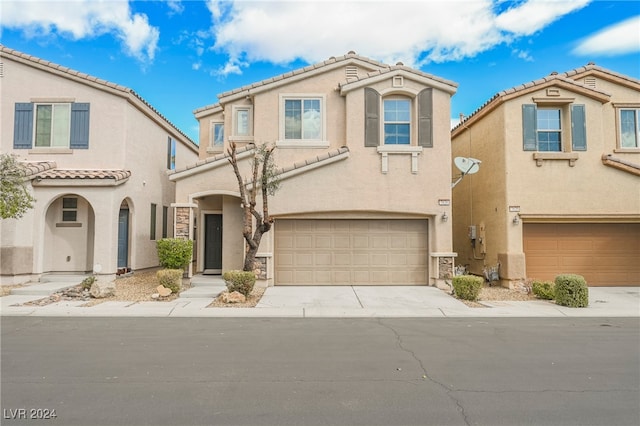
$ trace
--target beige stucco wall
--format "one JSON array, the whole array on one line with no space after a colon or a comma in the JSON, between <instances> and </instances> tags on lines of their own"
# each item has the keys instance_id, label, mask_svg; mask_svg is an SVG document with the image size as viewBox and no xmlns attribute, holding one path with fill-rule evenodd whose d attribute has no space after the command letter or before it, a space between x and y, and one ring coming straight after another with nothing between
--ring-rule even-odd
<instances>
[{"instance_id":1,"label":"beige stucco wall","mask_svg":"<svg viewBox=\"0 0 640 426\"><path fill-rule=\"evenodd\" d=\"M344 66L322 74L252 94L250 101L243 97L237 100L196 114L200 121L200 155L202 159L215 154L204 147L210 140L211 121L225 121L225 144L232 126L233 105L252 105L254 142L258 144L266 142L276 143L280 137L281 95L322 95L325 100L325 140L328 146L319 148L278 146L274 152L274 160L279 168L287 168L296 165L297 171L282 181L280 190L269 200L270 214L277 220L281 218L429 218L429 249L431 253L452 251L451 223L440 220L444 212L451 217L450 207L439 205L439 200L451 199L450 93L437 89L433 89L433 148L422 148L415 161L418 169L412 172L412 154L406 153L388 155L388 173L382 172L382 156L375 147L364 147L364 87L355 88L343 94L336 88L345 78ZM222 159L215 168L210 164L176 178L176 203L191 203L200 199L210 191L238 193L238 184L230 166ZM414 99L412 117L417 117L416 95L428 85L405 77L403 88L393 87L393 75L370 84L383 96L393 94L407 96ZM302 164L344 146L349 148L348 158L307 170L301 170ZM269 257L272 272L273 231L263 237L259 254ZM243 176L250 176L249 159L240 161ZM229 211L241 227L241 209ZM232 248L242 247L242 237L239 231ZM417 126L412 124L412 145L416 146ZM229 248L225 233L225 253ZM228 218L225 214L225 231ZM199 202L199 210L205 205Z\"/></svg>"},{"instance_id":2,"label":"beige stucco wall","mask_svg":"<svg viewBox=\"0 0 640 426\"><path fill-rule=\"evenodd\" d=\"M54 187L49 180L34 184L33 193L37 201L32 211L19 220L2 220L2 251L4 260L0 272L3 284L27 280L32 276L51 271L91 272L96 264L103 274L115 274L117 266L118 211L123 200L127 200L130 208L130 230L129 265L133 270L158 266L155 243L149 236L151 203L157 204L156 234L158 239L162 237L162 206L169 207L175 198L174 183L169 182L167 171L168 136L176 139L176 167L183 167L197 160L197 150L186 138L129 92L84 80L76 81L45 66L24 64L3 53L4 75L2 79L2 96L0 106L0 152L14 153L23 161L54 161L59 169L114 169L132 171L128 181L118 186L95 186L88 182L78 186L78 180L60 181ZM90 102L89 149L13 149L14 115L15 102ZM83 200L78 222L84 224L78 228L56 228L55 223L59 220L61 197L65 195L76 195ZM167 236L173 236L172 212L169 208ZM28 263L19 259L18 253L22 253L25 259L31 259ZM103 184L110 181L100 180L96 184ZM15 274L25 274L20 278L15 278Z\"/></svg>"},{"instance_id":3,"label":"beige stucco wall","mask_svg":"<svg viewBox=\"0 0 640 426\"><path fill-rule=\"evenodd\" d=\"M471 272L481 274L483 266L501 262L501 276L512 281L526 277L522 235L523 223L541 221L585 222L638 220L640 209L640 183L637 176L603 165L601 158L603 154L611 154L636 164L640 163L640 152L620 152L617 148L617 127L614 103L640 103L640 94L637 90L610 83L598 77L596 89L612 95L610 102L603 102L580 91L573 91L560 87L559 97L573 99L572 103L585 105L586 115L587 151L573 151L578 156L573 166L566 160L544 160L540 166L533 158L533 152L523 150L522 121L522 105L534 103L533 98L545 98L546 88L530 92L500 104L489 112L484 111L467 126L456 129L452 141L452 156L470 156L482 160L479 173L466 177L453 191L454 248L459 254L458 263L469 263ZM467 234L469 225L484 223L486 231L486 255L482 256L476 247L475 258ZM563 149L570 152L570 117L568 104L563 110ZM519 208L520 221L517 225L512 222L517 213L508 211L510 206Z\"/></svg>"}]
</instances>

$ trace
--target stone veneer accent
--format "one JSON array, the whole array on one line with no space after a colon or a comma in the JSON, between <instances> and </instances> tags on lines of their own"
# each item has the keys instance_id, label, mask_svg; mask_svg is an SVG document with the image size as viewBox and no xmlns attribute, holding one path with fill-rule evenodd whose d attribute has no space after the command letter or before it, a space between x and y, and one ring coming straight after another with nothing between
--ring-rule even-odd
<instances>
[{"instance_id":1,"label":"stone veneer accent","mask_svg":"<svg viewBox=\"0 0 640 426\"><path fill-rule=\"evenodd\" d=\"M438 279L451 279L454 275L453 269L454 267L454 257L438 257L438 268L439 274Z\"/></svg>"},{"instance_id":2,"label":"stone veneer accent","mask_svg":"<svg viewBox=\"0 0 640 426\"><path fill-rule=\"evenodd\" d=\"M254 265L254 272L256 276L257 280L266 280L267 278L267 258L265 257L256 257Z\"/></svg>"},{"instance_id":3,"label":"stone veneer accent","mask_svg":"<svg viewBox=\"0 0 640 426\"><path fill-rule=\"evenodd\" d=\"M176 207L175 210L176 219L175 234L175 238L189 238L189 227L190 207Z\"/></svg>"}]
</instances>

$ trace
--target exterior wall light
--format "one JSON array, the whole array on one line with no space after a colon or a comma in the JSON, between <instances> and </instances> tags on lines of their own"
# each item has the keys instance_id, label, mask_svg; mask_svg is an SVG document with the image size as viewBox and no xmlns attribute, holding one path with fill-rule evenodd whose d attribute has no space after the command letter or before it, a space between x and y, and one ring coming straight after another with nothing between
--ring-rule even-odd
<instances>
[{"instance_id":1,"label":"exterior wall light","mask_svg":"<svg viewBox=\"0 0 640 426\"><path fill-rule=\"evenodd\" d=\"M442 216L441 217L441 218L443 222L447 222L448 220L448 216L446 212L443 212Z\"/></svg>"},{"instance_id":2,"label":"exterior wall light","mask_svg":"<svg viewBox=\"0 0 640 426\"><path fill-rule=\"evenodd\" d=\"M512 221L514 225L518 225L520 222L519 216L520 215L516 214L513 219Z\"/></svg>"}]
</instances>

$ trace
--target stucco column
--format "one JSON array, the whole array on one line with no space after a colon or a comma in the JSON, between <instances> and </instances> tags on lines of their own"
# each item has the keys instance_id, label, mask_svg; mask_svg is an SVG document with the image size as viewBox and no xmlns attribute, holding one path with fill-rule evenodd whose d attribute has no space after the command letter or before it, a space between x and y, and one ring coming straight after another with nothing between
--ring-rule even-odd
<instances>
[{"instance_id":1,"label":"stucco column","mask_svg":"<svg viewBox=\"0 0 640 426\"><path fill-rule=\"evenodd\" d=\"M105 209L93 208L94 219L93 232L94 236L93 243L93 272L98 275L100 280L109 281L115 280L117 269L117 258L118 236L116 225L117 225L117 215L115 218L111 209Z\"/></svg>"}]
</instances>

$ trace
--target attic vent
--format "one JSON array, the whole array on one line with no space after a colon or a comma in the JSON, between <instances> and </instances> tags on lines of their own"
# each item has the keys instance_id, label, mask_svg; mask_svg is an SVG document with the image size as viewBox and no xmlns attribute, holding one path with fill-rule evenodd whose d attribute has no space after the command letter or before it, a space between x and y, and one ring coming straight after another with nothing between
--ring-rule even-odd
<instances>
[{"instance_id":1,"label":"attic vent","mask_svg":"<svg viewBox=\"0 0 640 426\"><path fill-rule=\"evenodd\" d=\"M0 78L4 76L4 66L3 62L0 62Z\"/></svg>"},{"instance_id":2,"label":"attic vent","mask_svg":"<svg viewBox=\"0 0 640 426\"><path fill-rule=\"evenodd\" d=\"M358 77L358 68L355 66L347 66L345 69L345 74L347 79L357 79Z\"/></svg>"},{"instance_id":3,"label":"attic vent","mask_svg":"<svg viewBox=\"0 0 640 426\"><path fill-rule=\"evenodd\" d=\"M596 87L596 78L592 77L586 77L584 81L584 84L587 86L595 89Z\"/></svg>"}]
</instances>

